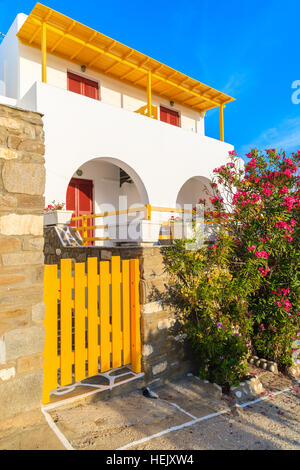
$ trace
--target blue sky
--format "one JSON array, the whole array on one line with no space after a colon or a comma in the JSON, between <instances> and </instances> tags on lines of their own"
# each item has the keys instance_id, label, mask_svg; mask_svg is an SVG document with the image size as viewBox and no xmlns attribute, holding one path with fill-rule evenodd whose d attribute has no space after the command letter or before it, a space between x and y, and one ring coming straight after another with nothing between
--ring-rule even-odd
<instances>
[{"instance_id":1,"label":"blue sky","mask_svg":"<svg viewBox=\"0 0 300 470\"><path fill-rule=\"evenodd\" d=\"M254 146L264 149L268 146L282 148L289 152L300 148L300 104L293 104L292 99L293 92L292 83L300 78L299 20L300 16L300 0L214 0L191 0L187 2L176 0L152 0L148 2L132 0L97 1L91 0L87 2L45 0L41 2L75 19L184 73L236 98L224 111L225 131L225 140L234 145L241 157ZM0 0L0 31L6 33L17 12L29 13L37 2L28 0L16 1ZM206 134L219 139L219 117L217 109L206 114Z\"/></svg>"}]
</instances>

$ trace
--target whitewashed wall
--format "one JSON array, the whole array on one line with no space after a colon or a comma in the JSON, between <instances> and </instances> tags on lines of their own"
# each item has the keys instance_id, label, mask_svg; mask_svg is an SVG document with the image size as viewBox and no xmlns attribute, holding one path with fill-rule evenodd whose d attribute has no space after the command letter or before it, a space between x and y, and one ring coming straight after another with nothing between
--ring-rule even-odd
<instances>
[{"instance_id":1,"label":"whitewashed wall","mask_svg":"<svg viewBox=\"0 0 300 470\"><path fill-rule=\"evenodd\" d=\"M102 102L126 109L131 111L135 111L146 103L146 90L140 90L89 69L83 74L79 65L67 61L48 54L47 57L47 83L60 88L67 89L67 70L99 82L100 94L99 98ZM21 44L19 45L20 55L20 76L22 77L20 81L20 97L25 94L35 81L41 81L41 54L39 50ZM204 134L204 128L203 117L200 113L176 104L172 109L180 112L181 127L191 131ZM170 107L169 101L157 96L153 95L152 101L155 106L164 105Z\"/></svg>"},{"instance_id":2,"label":"whitewashed wall","mask_svg":"<svg viewBox=\"0 0 300 470\"><path fill-rule=\"evenodd\" d=\"M122 168L132 177L136 183L142 202L168 207L174 207L180 189L189 178L196 176L210 177L214 168L224 163L228 155L228 151L233 149L232 145L194 133L124 110L120 110L114 106L102 103L65 90L37 82L19 103L30 110L34 107L44 114L47 177L46 186L46 200L64 200L68 183L73 174L85 163L96 158L109 163L113 163Z\"/></svg>"}]
</instances>

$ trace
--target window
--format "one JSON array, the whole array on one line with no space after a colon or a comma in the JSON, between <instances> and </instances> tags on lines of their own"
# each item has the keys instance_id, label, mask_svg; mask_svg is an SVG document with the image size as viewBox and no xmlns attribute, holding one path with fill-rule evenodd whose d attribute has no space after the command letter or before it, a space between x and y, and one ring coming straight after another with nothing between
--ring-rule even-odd
<instances>
[{"instance_id":1,"label":"window","mask_svg":"<svg viewBox=\"0 0 300 470\"><path fill-rule=\"evenodd\" d=\"M160 106L160 120L167 123L180 127L180 121L179 112L176 111L172 109L166 108L164 106Z\"/></svg>"},{"instance_id":2,"label":"window","mask_svg":"<svg viewBox=\"0 0 300 470\"><path fill-rule=\"evenodd\" d=\"M67 76L67 80L68 90L97 100L99 99L99 87L98 82L88 79L70 72L68 72Z\"/></svg>"}]
</instances>

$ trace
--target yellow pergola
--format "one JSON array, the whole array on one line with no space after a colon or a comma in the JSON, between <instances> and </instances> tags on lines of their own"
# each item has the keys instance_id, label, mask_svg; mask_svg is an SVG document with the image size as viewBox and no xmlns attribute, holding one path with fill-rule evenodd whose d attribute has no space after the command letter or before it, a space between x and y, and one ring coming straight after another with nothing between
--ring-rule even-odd
<instances>
[{"instance_id":1,"label":"yellow pergola","mask_svg":"<svg viewBox=\"0 0 300 470\"><path fill-rule=\"evenodd\" d=\"M235 99L202 83L162 63L72 19L44 5L37 3L17 34L20 41L26 45L39 48L42 54L42 82L47 83L47 53L84 66L85 67L140 89L147 90L147 100L146 113L150 117L156 117L152 104L152 94L159 96L200 112L204 112L215 107L219 107L220 121L220 140L224 141L224 129L223 110L226 104Z\"/></svg>"}]
</instances>

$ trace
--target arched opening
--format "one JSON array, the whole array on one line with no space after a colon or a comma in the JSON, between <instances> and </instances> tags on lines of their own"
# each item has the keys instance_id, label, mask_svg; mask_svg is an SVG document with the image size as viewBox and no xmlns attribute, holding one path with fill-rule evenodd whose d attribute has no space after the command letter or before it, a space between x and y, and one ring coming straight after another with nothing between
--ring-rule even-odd
<instances>
[{"instance_id":1,"label":"arched opening","mask_svg":"<svg viewBox=\"0 0 300 470\"><path fill-rule=\"evenodd\" d=\"M182 186L179 191L176 202L178 207L186 210L193 208L198 204L200 199L206 199L205 210L213 210L212 202L208 198L213 196L213 190L211 186L211 180L202 176L195 176L188 179ZM205 224L205 217L204 212L200 211L197 211L196 221L196 225L199 235L203 229L202 236L204 236L204 240L213 241L216 236L216 230L215 226Z\"/></svg>"},{"instance_id":2,"label":"arched opening","mask_svg":"<svg viewBox=\"0 0 300 470\"><path fill-rule=\"evenodd\" d=\"M66 193L66 210L73 210L73 217L79 217L83 215L100 214L130 209L143 206L149 202L147 192L141 179L133 169L123 162L113 158L103 157L90 160L81 165L74 173L71 178ZM124 225L134 218L144 218L144 213L136 213L124 214L117 216L108 216L104 218L88 219L89 226L103 226L100 228L88 230L88 238L101 238L104 240L95 240L89 241L89 245L111 245L110 238L108 232L108 225L110 230L114 227ZM75 221L72 226L81 226L81 221Z\"/></svg>"},{"instance_id":3,"label":"arched opening","mask_svg":"<svg viewBox=\"0 0 300 470\"><path fill-rule=\"evenodd\" d=\"M195 176L190 178L183 184L178 193L176 203L178 207L184 208L184 206L193 205L193 206L198 203L199 199L206 199L209 206L209 197L212 196L212 189L210 185L211 182L208 178L200 176Z\"/></svg>"}]
</instances>

